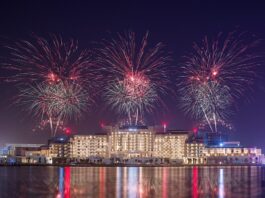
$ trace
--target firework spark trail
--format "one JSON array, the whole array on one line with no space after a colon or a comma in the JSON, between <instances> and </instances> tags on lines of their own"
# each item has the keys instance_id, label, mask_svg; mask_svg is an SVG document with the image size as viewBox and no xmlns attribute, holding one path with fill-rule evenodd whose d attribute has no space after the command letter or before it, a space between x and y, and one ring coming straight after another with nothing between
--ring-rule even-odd
<instances>
[{"instance_id":1,"label":"firework spark trail","mask_svg":"<svg viewBox=\"0 0 265 198\"><path fill-rule=\"evenodd\" d=\"M219 83L215 82L209 82L205 83L192 85L192 90L185 90L185 94L181 95L182 104L182 108L187 112L193 115L195 118L200 119L204 118L207 122L212 132L213 131L217 131L217 127L216 122L217 119L225 119L228 117L228 113L227 109L231 106L232 98L227 87L222 87ZM214 120L214 129L212 124L209 120ZM181 92L184 93L184 91Z\"/></svg>"},{"instance_id":2,"label":"firework spark trail","mask_svg":"<svg viewBox=\"0 0 265 198\"><path fill-rule=\"evenodd\" d=\"M192 54L186 57L186 62L181 68L181 76L178 83L179 93L181 96L181 108L187 113L198 119L206 119L211 130L217 132L217 128L218 120L229 117L230 110L235 101L242 96L254 81L256 76L255 71L256 66L258 65L260 56L254 54L252 50L257 44L258 40L250 40L245 38L245 34L236 35L235 33L230 33L226 38L221 34L219 34L216 40L209 40L206 36L201 45L194 43L194 50ZM211 121L213 121L213 128Z\"/></svg>"},{"instance_id":3,"label":"firework spark trail","mask_svg":"<svg viewBox=\"0 0 265 198\"><path fill-rule=\"evenodd\" d=\"M50 123L51 133L54 137L60 124L60 122L64 122L68 120L74 119L78 119L81 115L88 107L91 103L88 92L79 85L71 83L61 82L53 85L46 83L39 84L35 86L30 86L27 88L21 89L20 94L18 98L18 104L26 107L29 112L33 113L34 116L39 117L43 120L43 119L48 118Z\"/></svg>"},{"instance_id":4,"label":"firework spark trail","mask_svg":"<svg viewBox=\"0 0 265 198\"><path fill-rule=\"evenodd\" d=\"M96 88L100 87L103 77L96 66L92 56L91 51L79 49L78 42L74 40L64 40L59 36L52 35L47 39L36 36L32 37L31 41L24 40L20 40L12 44L6 46L7 52L7 58L2 58L3 62L2 67L9 71L10 75L2 77L8 82L14 82L21 88L18 96L22 104L27 103L29 109L35 116L49 120L51 130L54 136L61 121L65 121L79 116L83 111L87 110L84 104L90 104L96 93Z\"/></svg>"},{"instance_id":5,"label":"firework spark trail","mask_svg":"<svg viewBox=\"0 0 265 198\"><path fill-rule=\"evenodd\" d=\"M91 86L98 76L100 77L98 70L94 65L91 52L87 50L79 50L78 41L72 40L64 40L59 36L52 35L47 39L36 36L32 36L32 41L22 40L16 42L12 44L8 44L5 48L7 49L7 55L8 59L2 57L3 61L2 67L12 72L12 75L4 77L7 82L13 82L21 84L28 83L40 83L45 81L51 83L57 83L61 81L72 81L79 84L84 84L87 86Z\"/></svg>"},{"instance_id":6,"label":"firework spark trail","mask_svg":"<svg viewBox=\"0 0 265 198\"><path fill-rule=\"evenodd\" d=\"M108 86L108 88L103 94L106 99L107 104L111 106L112 108L117 110L120 112L125 112L127 115L129 119L129 123L132 124L132 113L134 117L136 115L134 124L137 124L138 121L139 113L143 111L144 110L148 111L152 111L153 105L157 102L157 94L150 84L149 86L145 88L145 92L142 94L138 94L132 93L132 90L128 91L127 85L128 86L127 82L121 81L117 81Z\"/></svg>"},{"instance_id":7,"label":"firework spark trail","mask_svg":"<svg viewBox=\"0 0 265 198\"><path fill-rule=\"evenodd\" d=\"M134 32L130 32L123 34L118 34L117 37L108 41L104 40L102 43L102 47L99 51L98 64L104 66L104 71L108 74L106 79L108 86L106 86L104 97L108 100L107 104L121 114L127 114L130 121L133 114L136 114L135 122L137 124L139 115L142 117L144 113L154 109L154 104L158 102L160 96L166 94L169 89L168 85L169 81L168 72L169 74L169 64L171 60L168 54L164 50L164 46L160 42L153 47L149 47L147 42L148 36L148 31L140 41L137 40Z\"/></svg>"}]
</instances>

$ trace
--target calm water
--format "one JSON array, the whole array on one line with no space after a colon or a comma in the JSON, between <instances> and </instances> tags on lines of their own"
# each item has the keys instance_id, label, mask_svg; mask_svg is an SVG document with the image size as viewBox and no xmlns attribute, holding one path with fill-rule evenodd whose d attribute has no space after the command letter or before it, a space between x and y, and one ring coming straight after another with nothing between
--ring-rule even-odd
<instances>
[{"instance_id":1,"label":"calm water","mask_svg":"<svg viewBox=\"0 0 265 198\"><path fill-rule=\"evenodd\" d=\"M33 197L63 197L68 198L72 197L115 198L132 198L159 197L163 198L172 197L176 198L187 197L199 198L200 197L237 197L241 198L248 197L265 197L265 190L262 186L262 171L262 167L245 167L157 167L153 168L147 167L61 167L0 167L0 198L9 197L7 198L18 197L24 198Z\"/></svg>"}]
</instances>

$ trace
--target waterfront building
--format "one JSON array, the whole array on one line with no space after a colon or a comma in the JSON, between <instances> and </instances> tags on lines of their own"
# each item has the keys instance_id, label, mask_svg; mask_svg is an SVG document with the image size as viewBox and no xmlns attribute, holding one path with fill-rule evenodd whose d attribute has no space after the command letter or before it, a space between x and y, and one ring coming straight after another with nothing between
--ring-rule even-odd
<instances>
[{"instance_id":1,"label":"waterfront building","mask_svg":"<svg viewBox=\"0 0 265 198\"><path fill-rule=\"evenodd\" d=\"M198 142L187 142L186 145L184 163L187 164L253 164L253 163L257 164L261 164L264 157L261 151L261 149L251 148L245 148L240 145L240 142L223 142L218 145L210 146L208 146Z\"/></svg>"},{"instance_id":2,"label":"waterfront building","mask_svg":"<svg viewBox=\"0 0 265 198\"><path fill-rule=\"evenodd\" d=\"M48 145L32 144L8 144L0 150L2 155L1 161L12 164L17 163L56 163L60 164L65 163L103 163L110 164L114 163L135 164L141 163L148 164L161 164L165 163L174 164L178 163L191 164L260 164L264 162L264 157L260 149L252 148L245 148L240 145L240 142L230 142L220 141L206 144L204 139L189 131L174 130L170 130L163 132L159 132L154 127L140 126L129 126L117 127L107 127L108 130L103 134L99 134L60 136L52 138L48 140ZM210 137L220 137L214 135Z\"/></svg>"},{"instance_id":3,"label":"waterfront building","mask_svg":"<svg viewBox=\"0 0 265 198\"><path fill-rule=\"evenodd\" d=\"M185 143L187 140L190 132L186 131L182 131L170 130L172 131L168 131L165 133L159 133L155 135L154 148L154 154L153 156L157 158L162 158L170 160L183 160L183 159L185 155Z\"/></svg>"},{"instance_id":4,"label":"waterfront building","mask_svg":"<svg viewBox=\"0 0 265 198\"><path fill-rule=\"evenodd\" d=\"M0 156L3 157L7 156L9 152L8 147L4 146L2 147L0 147Z\"/></svg>"},{"instance_id":5,"label":"waterfront building","mask_svg":"<svg viewBox=\"0 0 265 198\"><path fill-rule=\"evenodd\" d=\"M107 158L108 156L108 138L106 134L97 134L95 135L74 135L70 137L68 142L67 144L68 148L68 152L66 156L70 158L74 158L85 159L91 157L100 157Z\"/></svg>"},{"instance_id":6,"label":"waterfront building","mask_svg":"<svg viewBox=\"0 0 265 198\"><path fill-rule=\"evenodd\" d=\"M40 144L7 144L2 148L3 154L3 155L0 160L0 163L14 164L27 163L42 163L46 164L49 160L45 159L48 157L47 152L42 154L42 145Z\"/></svg>"},{"instance_id":7,"label":"waterfront building","mask_svg":"<svg viewBox=\"0 0 265 198\"><path fill-rule=\"evenodd\" d=\"M134 158L145 158L152 157L153 155L153 149L155 136L155 132L153 128L151 127L149 128L145 126L127 126L123 127L111 127L109 132L108 134L109 138L110 152L110 157L117 158L127 159Z\"/></svg>"},{"instance_id":8,"label":"waterfront building","mask_svg":"<svg viewBox=\"0 0 265 198\"><path fill-rule=\"evenodd\" d=\"M42 147L42 144L41 144L6 144L5 148L7 149L7 155L14 156L25 156L26 152L29 151L38 151L41 145Z\"/></svg>"},{"instance_id":9,"label":"waterfront building","mask_svg":"<svg viewBox=\"0 0 265 198\"><path fill-rule=\"evenodd\" d=\"M149 158L156 158L172 160L183 160L185 149L185 141L187 140L189 133L188 131L168 131L164 133L156 133L153 127L141 126L125 126L123 127L108 127L108 131L104 134L84 135L73 135L68 138L66 143L64 139L60 139L64 142L52 141L49 142L50 156L55 157L63 157L72 159L76 158L81 159L86 159L110 158L124 161L137 158L143 160Z\"/></svg>"},{"instance_id":10,"label":"waterfront building","mask_svg":"<svg viewBox=\"0 0 265 198\"><path fill-rule=\"evenodd\" d=\"M205 145L203 143L199 142L187 142L185 145L185 150L184 163L189 164L200 164L204 163L204 157L203 152L205 148Z\"/></svg>"},{"instance_id":11,"label":"waterfront building","mask_svg":"<svg viewBox=\"0 0 265 198\"><path fill-rule=\"evenodd\" d=\"M207 164L248 164L250 163L255 164L261 164L264 157L261 151L261 149L254 148L234 147L227 147L221 146L219 147L206 147L203 151L203 155Z\"/></svg>"},{"instance_id":12,"label":"waterfront building","mask_svg":"<svg viewBox=\"0 0 265 198\"><path fill-rule=\"evenodd\" d=\"M67 145L58 143L52 143L51 145L50 143L49 150L49 156L53 157L54 158L62 158L67 157L67 151L66 153L67 147Z\"/></svg>"}]
</instances>

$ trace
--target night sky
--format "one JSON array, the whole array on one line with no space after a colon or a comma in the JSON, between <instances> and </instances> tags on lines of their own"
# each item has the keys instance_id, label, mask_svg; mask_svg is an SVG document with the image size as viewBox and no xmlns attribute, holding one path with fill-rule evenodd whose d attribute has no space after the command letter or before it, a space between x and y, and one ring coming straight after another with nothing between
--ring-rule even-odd
<instances>
[{"instance_id":1,"label":"night sky","mask_svg":"<svg viewBox=\"0 0 265 198\"><path fill-rule=\"evenodd\" d=\"M94 4L89 1L80 3L64 3L49 4L29 2L7 4L1 3L0 10L0 37L11 39L24 39L33 33L42 36L46 36L50 33L59 34L64 38L71 38L78 39L82 48L90 48L92 43L105 37L110 33L123 32L130 29L141 35L150 30L150 43L163 42L172 53L175 67L178 67L184 55L191 51L193 42L200 42L206 34L212 38L220 32L228 33L235 30L246 31L263 40L265 39L265 4L257 3L245 3L241 2L233 4L215 1L199 1L189 4L169 4L165 3L157 4L153 2L135 4L133 0L128 4L125 0L120 3L100 3ZM235 114L230 118L235 127L235 131L230 135L235 140L239 140L243 145L261 147L265 152L265 100L264 81L264 66L260 66L257 71L260 78L256 81L252 92L247 94L249 96L239 100ZM42 131L36 132L31 131L37 121L21 113L19 109L10 105L16 93L16 89L13 84L0 83L1 94L0 107L0 144L7 143L46 143L49 134ZM99 106L83 117L79 122L69 124L75 132L81 134L95 133L99 131L99 122L103 121L107 123L113 120L113 114L105 110ZM185 116L178 108L176 100L168 99L167 106L164 111L164 115L154 115L154 119L158 125L164 120L169 123L169 128L182 129L193 129L194 123L191 119ZM257 51L265 53L265 42L261 41L260 47Z\"/></svg>"}]
</instances>

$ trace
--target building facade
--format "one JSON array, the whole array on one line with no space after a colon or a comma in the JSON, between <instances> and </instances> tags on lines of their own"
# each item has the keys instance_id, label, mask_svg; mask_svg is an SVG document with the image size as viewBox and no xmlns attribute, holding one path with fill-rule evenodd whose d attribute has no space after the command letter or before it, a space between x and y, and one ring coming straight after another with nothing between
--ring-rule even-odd
<instances>
[{"instance_id":1,"label":"building facade","mask_svg":"<svg viewBox=\"0 0 265 198\"><path fill-rule=\"evenodd\" d=\"M109 137L109 145L110 157L116 157L125 159L136 158L144 158L153 157L153 148L155 136L155 132L153 128L149 128L144 126L137 126L133 127L115 127L111 128L108 135Z\"/></svg>"},{"instance_id":2,"label":"building facade","mask_svg":"<svg viewBox=\"0 0 265 198\"><path fill-rule=\"evenodd\" d=\"M84 159L90 157L95 157L95 156L104 158L108 157L108 136L103 134L101 135L74 135L70 138L68 144L67 142L68 152L65 157L72 158L77 158Z\"/></svg>"},{"instance_id":3,"label":"building facade","mask_svg":"<svg viewBox=\"0 0 265 198\"><path fill-rule=\"evenodd\" d=\"M184 163L189 164L203 164L204 162L204 153L205 145L203 143L199 142L187 142L185 145L185 152L184 159Z\"/></svg>"},{"instance_id":4,"label":"building facade","mask_svg":"<svg viewBox=\"0 0 265 198\"><path fill-rule=\"evenodd\" d=\"M207 141L211 143L206 145L202 138L195 137L192 132L186 131L171 130L164 132L157 132L155 128L144 126L126 126L122 127L109 127L105 134L60 136L49 139L48 145L24 144L8 144L2 148L0 153L1 157L0 163L47 163L61 164L76 163L104 163L108 164L117 163L126 163L130 164L139 163L153 164L172 163L197 164L259 164L264 163L264 157L260 149L254 148L245 148L241 146L239 142Z\"/></svg>"},{"instance_id":5,"label":"building facade","mask_svg":"<svg viewBox=\"0 0 265 198\"><path fill-rule=\"evenodd\" d=\"M262 153L261 149L253 148L245 148L241 146L240 147L240 142L222 142L221 144L214 146L208 146L204 144L200 143L192 142L188 142L190 143L186 143L185 150L185 154L184 163L187 164L261 164L264 157Z\"/></svg>"},{"instance_id":6,"label":"building facade","mask_svg":"<svg viewBox=\"0 0 265 198\"><path fill-rule=\"evenodd\" d=\"M153 127L139 126L135 126L133 127L109 127L107 132L105 134L83 135L73 135L65 142L51 141L49 145L49 155L53 157L61 158L63 157L72 159L76 158L81 159L87 159L93 157L118 159L125 160L137 158L156 158L174 160L182 160L185 154L185 143L188 137L189 131L170 131L163 133L156 133Z\"/></svg>"},{"instance_id":7,"label":"building facade","mask_svg":"<svg viewBox=\"0 0 265 198\"><path fill-rule=\"evenodd\" d=\"M159 158L166 158L170 160L174 160L178 159L182 160L185 154L185 145L187 138L188 140L189 132L185 131L169 131L166 133L160 133L155 135L154 148L154 157Z\"/></svg>"},{"instance_id":8,"label":"building facade","mask_svg":"<svg viewBox=\"0 0 265 198\"><path fill-rule=\"evenodd\" d=\"M261 150L261 149L252 148L236 147L206 147L203 151L203 155L205 159L205 163L210 164L260 164L262 161L263 156Z\"/></svg>"}]
</instances>

